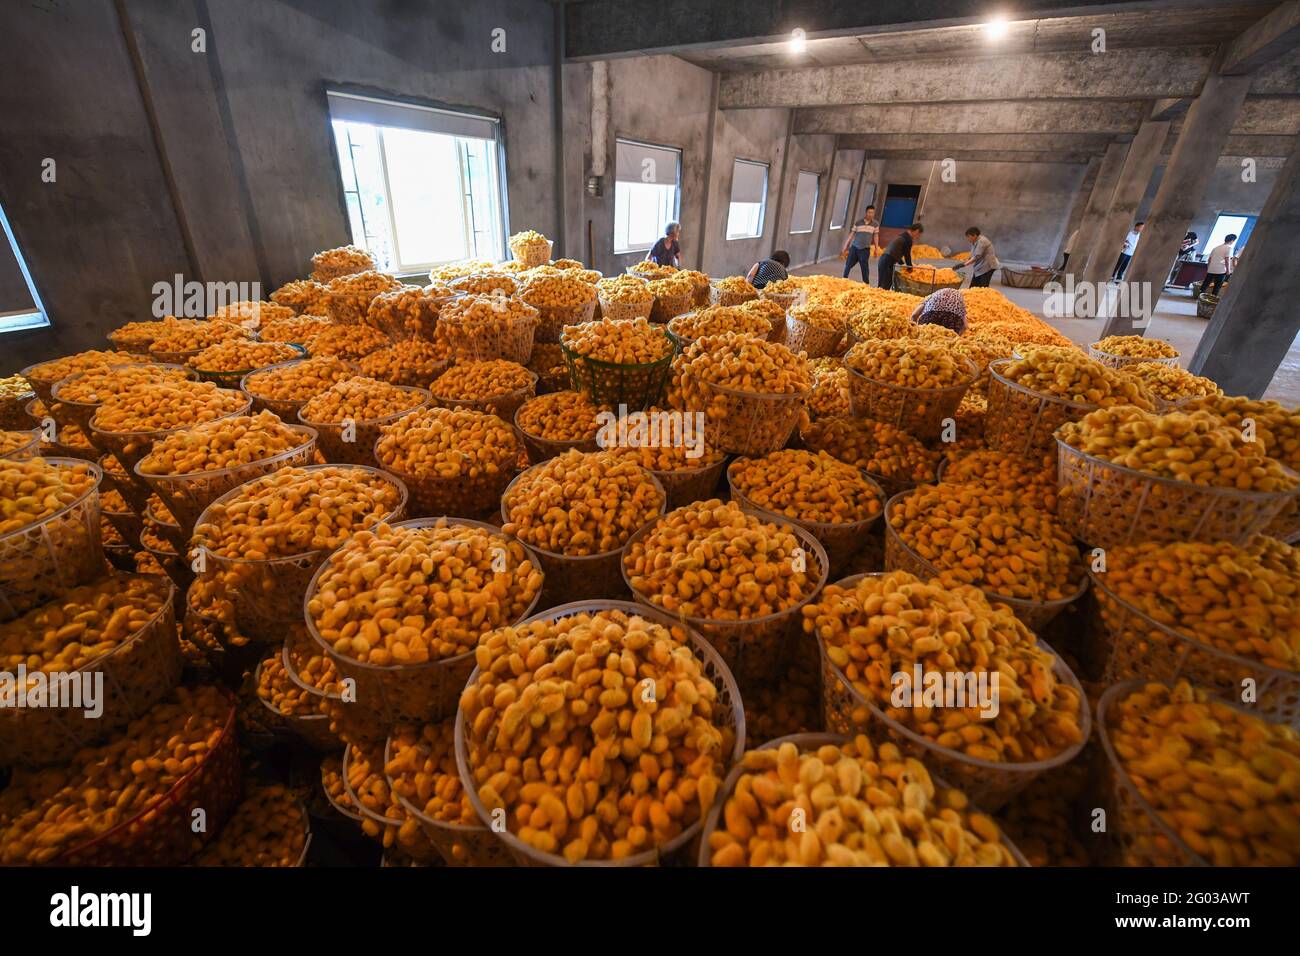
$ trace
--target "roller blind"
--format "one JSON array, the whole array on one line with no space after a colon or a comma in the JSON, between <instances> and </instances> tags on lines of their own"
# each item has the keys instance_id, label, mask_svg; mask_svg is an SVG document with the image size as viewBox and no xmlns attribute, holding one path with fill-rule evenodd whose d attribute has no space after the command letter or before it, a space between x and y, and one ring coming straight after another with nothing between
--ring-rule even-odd
<instances>
[{"instance_id":1,"label":"roller blind","mask_svg":"<svg viewBox=\"0 0 1300 956\"><path fill-rule=\"evenodd\" d=\"M616 143L616 180L624 182L664 185L677 185L679 180L680 151L674 148L657 146L619 139Z\"/></svg>"},{"instance_id":2,"label":"roller blind","mask_svg":"<svg viewBox=\"0 0 1300 956\"><path fill-rule=\"evenodd\" d=\"M800 170L798 176L791 220L790 233L812 231L818 192L819 174Z\"/></svg>"},{"instance_id":3,"label":"roller blind","mask_svg":"<svg viewBox=\"0 0 1300 956\"><path fill-rule=\"evenodd\" d=\"M767 164L735 159L733 167L733 177L730 202L735 203L764 203L766 194L768 170Z\"/></svg>"},{"instance_id":4,"label":"roller blind","mask_svg":"<svg viewBox=\"0 0 1300 956\"><path fill-rule=\"evenodd\" d=\"M852 185L852 181L847 178L838 178L836 184L836 188L833 203L830 229L838 229L843 227L848 214L848 210Z\"/></svg>"},{"instance_id":5,"label":"roller blind","mask_svg":"<svg viewBox=\"0 0 1300 956\"><path fill-rule=\"evenodd\" d=\"M331 119L363 123L379 126L417 130L455 136L494 140L498 138L499 120L495 118L373 98L355 94L327 90L327 100Z\"/></svg>"}]
</instances>

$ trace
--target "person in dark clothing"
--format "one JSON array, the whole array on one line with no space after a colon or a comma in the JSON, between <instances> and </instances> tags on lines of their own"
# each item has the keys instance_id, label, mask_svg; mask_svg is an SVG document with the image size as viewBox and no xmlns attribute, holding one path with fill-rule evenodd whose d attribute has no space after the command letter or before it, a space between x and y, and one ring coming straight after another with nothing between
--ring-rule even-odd
<instances>
[{"instance_id":1,"label":"person in dark clothing","mask_svg":"<svg viewBox=\"0 0 1300 956\"><path fill-rule=\"evenodd\" d=\"M658 240L645 258L649 261L653 261L660 265L679 266L681 226L679 222L669 222L666 227L665 236Z\"/></svg>"},{"instance_id":2,"label":"person in dark clothing","mask_svg":"<svg viewBox=\"0 0 1300 956\"><path fill-rule=\"evenodd\" d=\"M847 279L854 264L860 264L863 282L870 284L869 266L872 248L875 244L879 226L875 220L875 205L867 205L862 222L853 224L849 237L842 248L841 255L845 261L843 277Z\"/></svg>"},{"instance_id":3,"label":"person in dark clothing","mask_svg":"<svg viewBox=\"0 0 1300 956\"><path fill-rule=\"evenodd\" d=\"M885 289L892 289L894 267L901 262L911 269L912 265L911 250L914 243L924 232L924 226L918 222L911 225L891 241L880 256L877 267L878 287Z\"/></svg>"},{"instance_id":4,"label":"person in dark clothing","mask_svg":"<svg viewBox=\"0 0 1300 956\"><path fill-rule=\"evenodd\" d=\"M756 262L749 271L746 278L756 289L763 289L768 283L788 278L788 270L790 259L788 252L781 250L775 250L769 258Z\"/></svg>"}]
</instances>

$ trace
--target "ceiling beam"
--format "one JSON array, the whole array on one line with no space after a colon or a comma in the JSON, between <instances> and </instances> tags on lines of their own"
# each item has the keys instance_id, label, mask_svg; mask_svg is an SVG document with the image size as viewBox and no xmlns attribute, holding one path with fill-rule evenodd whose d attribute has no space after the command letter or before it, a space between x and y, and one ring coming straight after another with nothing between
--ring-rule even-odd
<instances>
[{"instance_id":1,"label":"ceiling beam","mask_svg":"<svg viewBox=\"0 0 1300 956\"><path fill-rule=\"evenodd\" d=\"M798 109L795 120L795 133L955 133L959 134L1032 133L1132 134L1149 114L1150 105L1142 101L1075 101L989 101L965 104L927 104L903 106L868 105Z\"/></svg>"},{"instance_id":2,"label":"ceiling beam","mask_svg":"<svg viewBox=\"0 0 1300 956\"><path fill-rule=\"evenodd\" d=\"M1256 169L1282 169L1288 159L1284 157L1246 157L1226 154L1219 157L1216 164L1220 168L1240 168L1244 160L1249 159L1253 161Z\"/></svg>"},{"instance_id":3,"label":"ceiling beam","mask_svg":"<svg viewBox=\"0 0 1300 956\"><path fill-rule=\"evenodd\" d=\"M986 0L928 0L923 5L911 0L740 0L703 4L695 0L568 0L564 4L565 55L570 61L653 53L675 53L698 48L785 42L794 28L804 29L808 38L863 35L913 29L984 23L999 6ZM1119 11L1167 11L1171 13L1219 5L1223 0L1025 0L1016 0L1007 13L1017 20L1051 19Z\"/></svg>"},{"instance_id":4,"label":"ceiling beam","mask_svg":"<svg viewBox=\"0 0 1300 956\"><path fill-rule=\"evenodd\" d=\"M1225 75L1240 75L1254 72L1258 68L1295 48L1300 42L1300 0L1291 0L1282 4L1249 27L1228 44L1218 71Z\"/></svg>"},{"instance_id":5,"label":"ceiling beam","mask_svg":"<svg viewBox=\"0 0 1300 956\"><path fill-rule=\"evenodd\" d=\"M995 133L989 134L919 133L885 134L873 133L841 135L838 141L841 148L870 150L930 150L954 152L989 151L1084 153L1101 154L1114 138L1106 135L1061 133Z\"/></svg>"},{"instance_id":6,"label":"ceiling beam","mask_svg":"<svg viewBox=\"0 0 1300 956\"><path fill-rule=\"evenodd\" d=\"M1281 135L1292 135L1300 133L1300 97L1287 97L1247 98L1240 111L1232 132L1242 134Z\"/></svg>"},{"instance_id":7,"label":"ceiling beam","mask_svg":"<svg viewBox=\"0 0 1300 956\"><path fill-rule=\"evenodd\" d=\"M721 79L719 100L720 109L948 102L983 102L988 100L1131 99L1183 98L1196 95L1211 64L1214 50L1208 47L1113 50L1101 56L1090 52L1020 54L1012 57L956 58L949 60L902 60L887 65L863 64L726 74Z\"/></svg>"},{"instance_id":8,"label":"ceiling beam","mask_svg":"<svg viewBox=\"0 0 1300 956\"><path fill-rule=\"evenodd\" d=\"M1190 98L1167 98L1158 100L1152 104L1150 118L1157 121L1171 120L1186 114L1192 102Z\"/></svg>"},{"instance_id":9,"label":"ceiling beam","mask_svg":"<svg viewBox=\"0 0 1300 956\"><path fill-rule=\"evenodd\" d=\"M962 151L934 149L882 149L870 148L866 150L868 159L931 161L954 160L959 162L1022 163L1049 163L1086 164L1097 154L1093 153L1050 151L977 150Z\"/></svg>"},{"instance_id":10,"label":"ceiling beam","mask_svg":"<svg viewBox=\"0 0 1300 956\"><path fill-rule=\"evenodd\" d=\"M1228 136L1222 153L1226 155L1261 157L1288 157L1294 149L1297 137L1282 135L1240 135L1234 134ZM1172 128L1162 150L1163 154L1171 154L1182 130Z\"/></svg>"}]
</instances>

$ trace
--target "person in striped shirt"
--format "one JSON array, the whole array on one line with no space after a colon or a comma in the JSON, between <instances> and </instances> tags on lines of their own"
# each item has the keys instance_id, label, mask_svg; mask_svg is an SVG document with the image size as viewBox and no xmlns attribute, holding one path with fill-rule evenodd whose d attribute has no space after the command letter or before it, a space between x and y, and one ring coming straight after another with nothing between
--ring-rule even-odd
<instances>
[{"instance_id":1,"label":"person in striped shirt","mask_svg":"<svg viewBox=\"0 0 1300 956\"><path fill-rule=\"evenodd\" d=\"M787 279L790 260L789 254L783 250L775 250L769 258L756 262L749 271L746 278L756 289L761 289L770 282Z\"/></svg>"}]
</instances>

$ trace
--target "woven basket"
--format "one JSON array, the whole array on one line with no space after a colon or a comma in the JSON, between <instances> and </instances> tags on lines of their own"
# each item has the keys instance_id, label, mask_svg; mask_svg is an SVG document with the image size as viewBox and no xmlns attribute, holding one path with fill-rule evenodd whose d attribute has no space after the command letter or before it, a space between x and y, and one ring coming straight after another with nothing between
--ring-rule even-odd
<instances>
[{"instance_id":1,"label":"woven basket","mask_svg":"<svg viewBox=\"0 0 1300 956\"><path fill-rule=\"evenodd\" d=\"M1054 281L1059 283L1062 279L1062 273L1057 271L1043 268L1034 268L1027 270L1017 270L1002 266L1001 273L1002 284L1008 287L1016 288L1043 289L1047 283Z\"/></svg>"},{"instance_id":2,"label":"woven basket","mask_svg":"<svg viewBox=\"0 0 1300 956\"><path fill-rule=\"evenodd\" d=\"M938 290L948 288L959 288L962 281L942 283L911 278L896 270L893 275L894 286L896 291L924 297L929 295ZM937 270L932 267L920 266L916 271L926 274L923 270L928 269L931 277L937 275Z\"/></svg>"}]
</instances>

